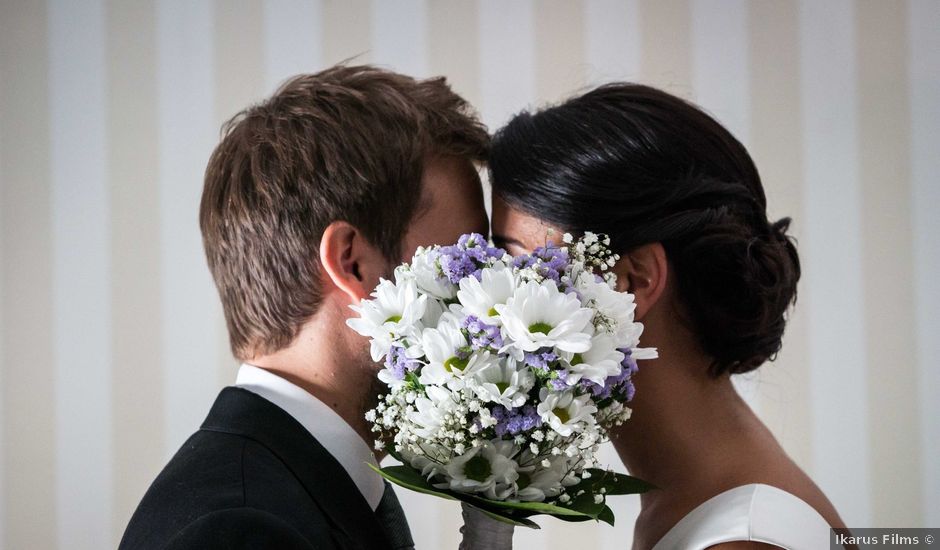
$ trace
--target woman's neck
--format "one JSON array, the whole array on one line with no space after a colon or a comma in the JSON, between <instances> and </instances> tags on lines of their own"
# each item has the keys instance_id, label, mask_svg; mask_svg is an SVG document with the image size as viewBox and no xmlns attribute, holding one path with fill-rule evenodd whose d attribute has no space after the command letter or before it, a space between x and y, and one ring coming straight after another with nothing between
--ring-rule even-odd
<instances>
[{"instance_id":1,"label":"woman's neck","mask_svg":"<svg viewBox=\"0 0 940 550\"><path fill-rule=\"evenodd\" d=\"M668 496L671 488L681 487L685 491L722 475L740 458L741 447L749 438L742 437L745 433L753 434L761 430L761 423L736 392L727 375L716 379L707 374L709 360L693 356L666 356L641 367L635 378L636 396L631 405L633 412L631 419L612 433L612 441L630 473L664 490L648 493L641 498L644 502Z\"/></svg>"}]
</instances>

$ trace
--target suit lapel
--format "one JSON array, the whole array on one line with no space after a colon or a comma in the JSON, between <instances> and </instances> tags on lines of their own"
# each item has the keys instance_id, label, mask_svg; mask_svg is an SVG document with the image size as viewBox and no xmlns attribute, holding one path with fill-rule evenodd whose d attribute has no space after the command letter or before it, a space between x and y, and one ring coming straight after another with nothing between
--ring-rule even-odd
<instances>
[{"instance_id":1,"label":"suit lapel","mask_svg":"<svg viewBox=\"0 0 940 550\"><path fill-rule=\"evenodd\" d=\"M385 548L389 546L382 534L382 530L374 513L343 467L302 425L286 412L258 395L241 388L229 387L222 390L202 427L203 430L243 435L261 443L275 454L294 474L332 522L349 540L357 542L367 548Z\"/></svg>"}]
</instances>

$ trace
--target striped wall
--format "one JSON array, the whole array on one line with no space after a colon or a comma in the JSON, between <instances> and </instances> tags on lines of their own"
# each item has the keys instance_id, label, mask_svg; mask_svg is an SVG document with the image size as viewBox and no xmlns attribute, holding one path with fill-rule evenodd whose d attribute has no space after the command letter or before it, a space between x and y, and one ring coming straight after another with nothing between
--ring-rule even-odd
<instances>
[{"instance_id":1,"label":"striped wall","mask_svg":"<svg viewBox=\"0 0 940 550\"><path fill-rule=\"evenodd\" d=\"M772 216L792 216L806 270L780 360L736 382L741 391L799 463L811 473L852 526L940 526L940 373L933 358L940 356L940 219L934 211L940 203L940 3L933 0L512 0L320 0L81 0L0 1L0 548L97 548L114 546L149 481L203 417L216 391L235 377L219 306L203 259L196 218L202 173L223 121L294 73L316 70L347 58L381 64L418 76L445 74L495 128L520 108L559 100L583 87L614 79L639 80L700 102L747 144L764 176ZM517 534L518 548L629 548L639 501L625 497L614 504L619 521L614 528L543 521L543 530ZM420 548L453 548L459 520L456 506L400 491Z\"/></svg>"}]
</instances>

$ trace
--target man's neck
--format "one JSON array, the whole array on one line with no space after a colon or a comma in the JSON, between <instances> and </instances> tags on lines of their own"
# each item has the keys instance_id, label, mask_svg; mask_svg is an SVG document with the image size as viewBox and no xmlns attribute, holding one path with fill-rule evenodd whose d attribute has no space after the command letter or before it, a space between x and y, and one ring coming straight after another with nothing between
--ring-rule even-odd
<instances>
[{"instance_id":1,"label":"man's neck","mask_svg":"<svg viewBox=\"0 0 940 550\"><path fill-rule=\"evenodd\" d=\"M364 409L373 386L371 378L375 376L369 365L346 349L346 339L337 334L336 324L313 320L306 324L290 346L271 354L250 359L250 364L264 369L285 379L306 391L331 408L372 448L375 437L371 431L371 427L364 417Z\"/></svg>"}]
</instances>

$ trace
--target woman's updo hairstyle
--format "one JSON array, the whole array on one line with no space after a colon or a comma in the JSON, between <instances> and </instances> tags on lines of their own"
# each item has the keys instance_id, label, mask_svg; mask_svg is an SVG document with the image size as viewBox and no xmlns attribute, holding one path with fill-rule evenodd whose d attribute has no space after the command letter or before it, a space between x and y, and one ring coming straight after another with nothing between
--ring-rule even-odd
<instances>
[{"instance_id":1,"label":"woman's updo hairstyle","mask_svg":"<svg viewBox=\"0 0 940 550\"><path fill-rule=\"evenodd\" d=\"M786 233L791 219L768 222L766 200L758 171L743 145L715 120L695 106L662 91L643 85L617 83L604 86L544 110L518 114L494 136L489 159L493 192L511 206L573 233L591 231L610 234L613 249L623 254L641 245L660 242L675 273L678 294L687 322L713 360L712 375L749 372L774 357L781 347L786 311L795 299L801 264L793 241Z\"/></svg>"}]
</instances>

